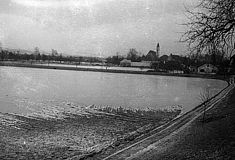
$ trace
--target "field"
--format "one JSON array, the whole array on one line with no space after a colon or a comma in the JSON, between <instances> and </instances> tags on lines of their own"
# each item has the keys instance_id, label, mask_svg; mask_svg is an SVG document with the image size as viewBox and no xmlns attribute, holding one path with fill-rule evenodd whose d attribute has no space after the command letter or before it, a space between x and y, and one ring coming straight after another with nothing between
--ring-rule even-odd
<instances>
[{"instance_id":1,"label":"field","mask_svg":"<svg viewBox=\"0 0 235 160\"><path fill-rule=\"evenodd\" d=\"M65 110L60 108L45 109L37 113L26 115L4 114L0 114L0 159L60 159L72 157L80 158L82 159L100 152L110 147L114 148L130 141L146 133L155 127L163 124L169 121L178 115L180 112L180 108L175 108L171 110L130 110L122 108L113 109L108 107L104 108L98 108L94 106L84 107L75 106L69 104L70 108Z\"/></svg>"}]
</instances>

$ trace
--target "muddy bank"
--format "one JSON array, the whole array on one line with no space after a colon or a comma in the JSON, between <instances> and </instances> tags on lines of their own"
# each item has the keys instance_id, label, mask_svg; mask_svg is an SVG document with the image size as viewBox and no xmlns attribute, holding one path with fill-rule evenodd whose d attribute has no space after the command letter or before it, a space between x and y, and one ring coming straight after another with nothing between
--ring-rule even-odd
<instances>
[{"instance_id":1,"label":"muddy bank","mask_svg":"<svg viewBox=\"0 0 235 160\"><path fill-rule=\"evenodd\" d=\"M168 111L167 110L151 111L143 111L119 109L107 109L109 108L101 109L90 106L85 108L78 107L79 112L70 113L66 112L57 114L56 112L47 116L48 112L42 112L35 115L29 115L25 116L12 114L0 114L0 159L60 159L72 157L75 157L79 159L86 158L98 153L102 152L108 148L114 148L130 142L149 131L153 128L169 121L175 117L180 113L180 109Z\"/></svg>"},{"instance_id":2,"label":"muddy bank","mask_svg":"<svg viewBox=\"0 0 235 160\"><path fill-rule=\"evenodd\" d=\"M173 135L171 138L161 141L157 147L157 148L150 151L135 158L137 160L166 160L170 159L179 160L185 159L196 160L206 159L221 160L231 160L235 158L234 150L235 150L235 113L235 90L233 90L226 98L211 109L207 111L203 119L203 115L196 119L192 124L188 126L177 134Z\"/></svg>"}]
</instances>

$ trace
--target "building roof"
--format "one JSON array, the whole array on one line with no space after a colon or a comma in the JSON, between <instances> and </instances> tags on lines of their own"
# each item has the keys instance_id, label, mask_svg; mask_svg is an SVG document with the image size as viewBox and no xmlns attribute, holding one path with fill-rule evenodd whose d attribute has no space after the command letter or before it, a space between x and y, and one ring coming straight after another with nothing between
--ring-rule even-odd
<instances>
[{"instance_id":1,"label":"building roof","mask_svg":"<svg viewBox=\"0 0 235 160\"><path fill-rule=\"evenodd\" d=\"M123 59L123 60L119 62L121 63L131 63L131 60Z\"/></svg>"},{"instance_id":2,"label":"building roof","mask_svg":"<svg viewBox=\"0 0 235 160\"><path fill-rule=\"evenodd\" d=\"M211 64L204 64L198 67L199 68L208 67L213 68L217 68L217 67Z\"/></svg>"},{"instance_id":3,"label":"building roof","mask_svg":"<svg viewBox=\"0 0 235 160\"><path fill-rule=\"evenodd\" d=\"M150 50L146 56L146 58L144 58L148 61L155 61L157 59L156 52L152 50Z\"/></svg>"},{"instance_id":4,"label":"building roof","mask_svg":"<svg viewBox=\"0 0 235 160\"><path fill-rule=\"evenodd\" d=\"M143 61L139 62L131 62L131 66L142 67L150 67L151 66L151 62L146 61Z\"/></svg>"},{"instance_id":5,"label":"building roof","mask_svg":"<svg viewBox=\"0 0 235 160\"><path fill-rule=\"evenodd\" d=\"M160 58L160 60L165 61L169 60L168 59L168 55L162 55Z\"/></svg>"}]
</instances>

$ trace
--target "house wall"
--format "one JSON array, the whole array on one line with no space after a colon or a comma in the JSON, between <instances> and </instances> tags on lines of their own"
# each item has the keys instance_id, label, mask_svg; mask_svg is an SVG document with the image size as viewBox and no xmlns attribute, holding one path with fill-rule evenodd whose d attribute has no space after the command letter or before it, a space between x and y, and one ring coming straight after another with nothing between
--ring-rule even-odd
<instances>
[{"instance_id":1,"label":"house wall","mask_svg":"<svg viewBox=\"0 0 235 160\"><path fill-rule=\"evenodd\" d=\"M198 67L198 73L213 73L217 72L218 68L217 70L217 67L214 66L209 64L205 64L205 65Z\"/></svg>"},{"instance_id":2,"label":"house wall","mask_svg":"<svg viewBox=\"0 0 235 160\"><path fill-rule=\"evenodd\" d=\"M131 66L134 67L150 67L151 65L151 63L149 62L131 62Z\"/></svg>"},{"instance_id":3,"label":"house wall","mask_svg":"<svg viewBox=\"0 0 235 160\"><path fill-rule=\"evenodd\" d=\"M131 62L120 62L120 66L125 67L130 67L131 66Z\"/></svg>"}]
</instances>

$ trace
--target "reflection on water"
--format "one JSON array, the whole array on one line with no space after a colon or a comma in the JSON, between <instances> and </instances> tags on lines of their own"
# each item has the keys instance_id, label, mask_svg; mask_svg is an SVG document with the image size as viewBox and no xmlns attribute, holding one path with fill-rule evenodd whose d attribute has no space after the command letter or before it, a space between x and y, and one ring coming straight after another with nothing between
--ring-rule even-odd
<instances>
[{"instance_id":1,"label":"reflection on water","mask_svg":"<svg viewBox=\"0 0 235 160\"><path fill-rule=\"evenodd\" d=\"M226 82L218 80L213 80L194 78L147 75L122 74L112 73L93 72L73 71L55 70L26 68L0 67L0 112L10 112L19 113L34 112L45 106L50 107L63 104L64 102L68 102L83 106L86 106L94 104L98 106L111 106L116 107L120 106L124 107L141 108L150 108L154 109L167 106L182 105L185 111L188 111L200 103L198 96L203 89L209 87L213 95L226 86Z\"/></svg>"}]
</instances>

